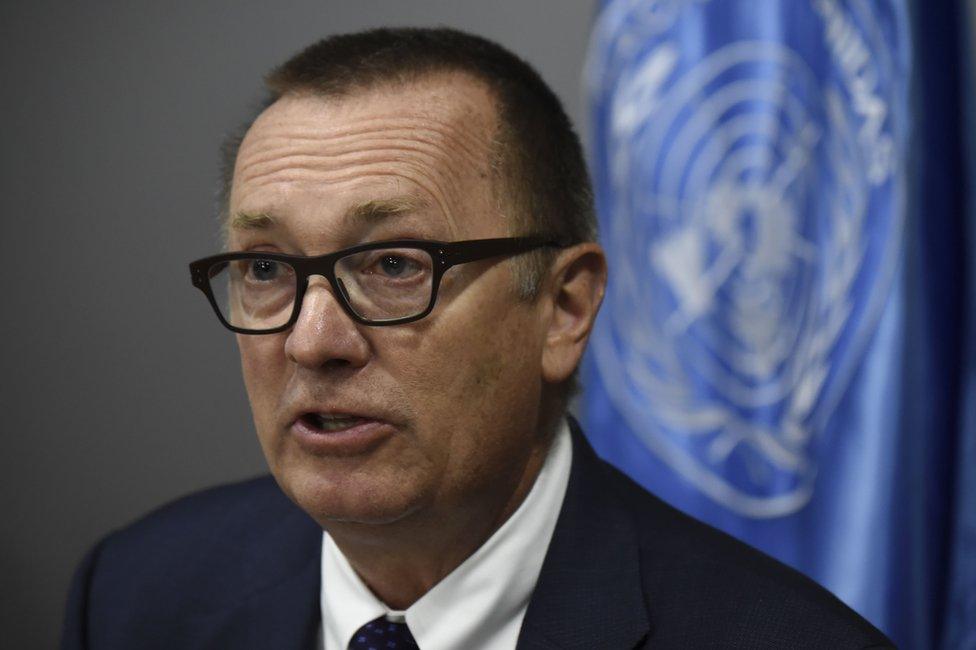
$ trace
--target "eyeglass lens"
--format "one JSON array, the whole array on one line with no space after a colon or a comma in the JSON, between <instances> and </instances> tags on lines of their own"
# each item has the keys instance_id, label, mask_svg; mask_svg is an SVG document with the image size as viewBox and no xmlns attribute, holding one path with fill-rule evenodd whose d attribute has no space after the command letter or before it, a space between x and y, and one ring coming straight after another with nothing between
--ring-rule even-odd
<instances>
[{"instance_id":1,"label":"eyeglass lens","mask_svg":"<svg viewBox=\"0 0 976 650\"><path fill-rule=\"evenodd\" d=\"M356 314L366 320L376 322L406 318L422 313L430 305L433 289L433 260L427 251L410 248L383 248L363 251L346 255L336 261L334 271L343 299ZM235 327L251 330L273 329L285 325L292 314L297 293L297 273L290 264L270 259L240 259L216 264L208 272L212 290L224 320Z\"/></svg>"}]
</instances>

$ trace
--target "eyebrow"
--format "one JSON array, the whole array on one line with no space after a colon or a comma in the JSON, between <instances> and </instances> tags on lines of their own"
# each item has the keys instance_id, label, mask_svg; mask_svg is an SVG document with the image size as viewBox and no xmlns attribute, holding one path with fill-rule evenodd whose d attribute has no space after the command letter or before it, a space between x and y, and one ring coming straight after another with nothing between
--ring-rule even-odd
<instances>
[{"instance_id":1,"label":"eyebrow","mask_svg":"<svg viewBox=\"0 0 976 650\"><path fill-rule=\"evenodd\" d=\"M232 218L229 224L231 229L240 230L267 230L278 224L275 218L266 213L255 213L237 212Z\"/></svg>"},{"instance_id":2,"label":"eyebrow","mask_svg":"<svg viewBox=\"0 0 976 650\"><path fill-rule=\"evenodd\" d=\"M375 222L390 217L415 212L430 206L427 202L417 198L407 197L400 198L371 200L355 206L347 211L347 219ZM251 213L240 211L233 215L228 226L233 230L268 230L278 225L278 220L273 216L265 212L257 213Z\"/></svg>"},{"instance_id":3,"label":"eyebrow","mask_svg":"<svg viewBox=\"0 0 976 650\"><path fill-rule=\"evenodd\" d=\"M417 198L407 197L399 197L399 198L371 200L353 207L347 212L347 216L355 220L374 222L390 217L418 211L428 207L428 203Z\"/></svg>"}]
</instances>

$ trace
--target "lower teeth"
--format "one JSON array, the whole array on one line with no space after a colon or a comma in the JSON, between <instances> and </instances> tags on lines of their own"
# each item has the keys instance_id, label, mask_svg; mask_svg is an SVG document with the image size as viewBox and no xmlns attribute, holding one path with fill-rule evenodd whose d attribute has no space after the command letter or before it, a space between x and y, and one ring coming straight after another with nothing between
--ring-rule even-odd
<instances>
[{"instance_id":1,"label":"lower teeth","mask_svg":"<svg viewBox=\"0 0 976 650\"><path fill-rule=\"evenodd\" d=\"M324 419L320 417L316 417L315 420L317 427L322 430L327 432L340 430L355 425L359 420L358 418L332 419Z\"/></svg>"}]
</instances>

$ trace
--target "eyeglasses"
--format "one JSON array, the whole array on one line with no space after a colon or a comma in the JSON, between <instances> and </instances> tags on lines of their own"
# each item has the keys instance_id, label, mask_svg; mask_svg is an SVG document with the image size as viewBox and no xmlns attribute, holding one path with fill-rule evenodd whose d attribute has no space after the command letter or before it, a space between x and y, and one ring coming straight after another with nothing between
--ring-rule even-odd
<instances>
[{"instance_id":1,"label":"eyeglasses","mask_svg":"<svg viewBox=\"0 0 976 650\"><path fill-rule=\"evenodd\" d=\"M451 266L496 257L514 255L545 247L562 247L556 242L535 236L447 242L420 240L392 240L359 245L321 256L307 257L267 252L233 252L203 258L189 264L193 285L205 294L222 324L234 332L246 334L268 334L287 330L297 321L310 275L321 275L327 279L344 311L357 323L374 326L403 324L423 318L432 311L442 276Z\"/></svg>"}]
</instances>

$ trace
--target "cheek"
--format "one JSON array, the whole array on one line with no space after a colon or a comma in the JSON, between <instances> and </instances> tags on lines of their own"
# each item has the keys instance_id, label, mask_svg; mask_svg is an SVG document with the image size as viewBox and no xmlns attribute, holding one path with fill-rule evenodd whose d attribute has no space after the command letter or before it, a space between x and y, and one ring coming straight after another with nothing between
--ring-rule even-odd
<instances>
[{"instance_id":1,"label":"cheek","mask_svg":"<svg viewBox=\"0 0 976 650\"><path fill-rule=\"evenodd\" d=\"M284 389L283 381L284 359L284 343L279 335L270 335L254 336L238 335L238 344L243 378L259 436L271 425L279 397Z\"/></svg>"},{"instance_id":2,"label":"cheek","mask_svg":"<svg viewBox=\"0 0 976 650\"><path fill-rule=\"evenodd\" d=\"M495 324L485 327L492 315L471 313L459 314L465 318L458 318L457 310L446 311L398 348L413 357L412 369L405 363L397 374L407 383L420 406L453 409L455 417L462 417L483 394L486 387L494 385L500 377L504 363L499 329Z\"/></svg>"},{"instance_id":3,"label":"cheek","mask_svg":"<svg viewBox=\"0 0 976 650\"><path fill-rule=\"evenodd\" d=\"M503 311L482 304L482 309L472 308L469 319L440 319L415 342L418 359L429 360L416 363L414 371L404 376L418 415L425 420L422 430L428 432L430 447L438 447L448 456L442 460L445 465L486 461L499 445L504 445L504 432L534 426L538 394L541 389L541 348L535 340L530 310L509 306L507 315L503 320L498 317ZM483 432L490 440L475 439L475 432Z\"/></svg>"}]
</instances>

